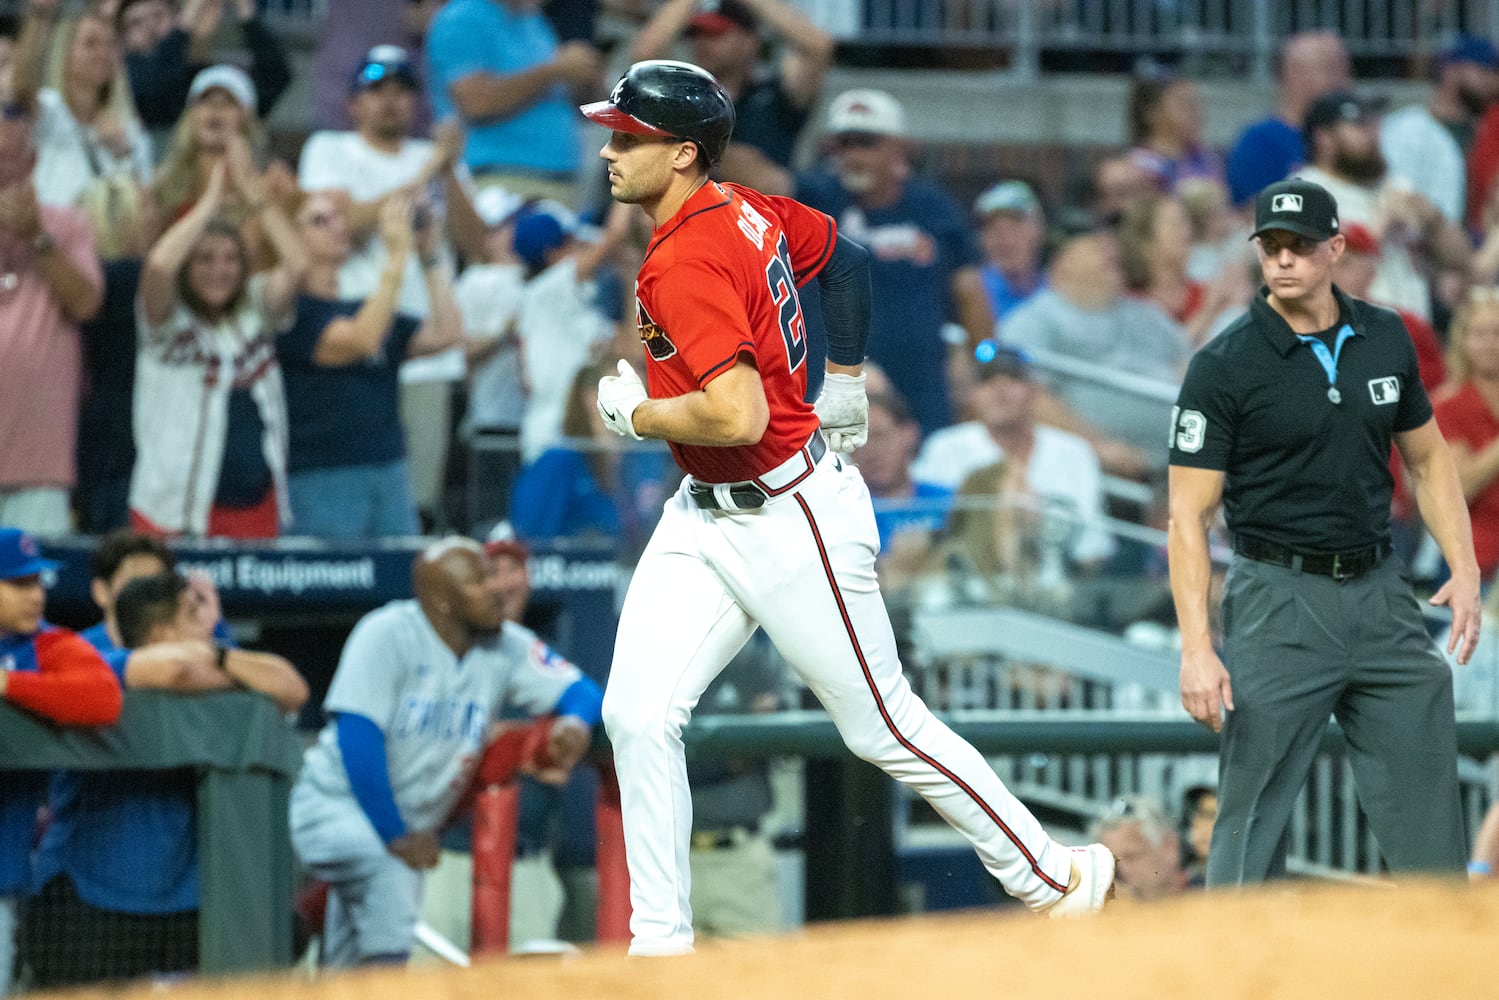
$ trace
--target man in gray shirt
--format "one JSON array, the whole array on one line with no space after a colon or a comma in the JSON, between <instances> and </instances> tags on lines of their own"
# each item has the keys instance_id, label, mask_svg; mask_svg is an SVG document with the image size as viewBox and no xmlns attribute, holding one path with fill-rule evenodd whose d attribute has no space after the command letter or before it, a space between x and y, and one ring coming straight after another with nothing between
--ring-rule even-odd
<instances>
[{"instance_id":1,"label":"man in gray shirt","mask_svg":"<svg viewBox=\"0 0 1499 1000\"><path fill-rule=\"evenodd\" d=\"M1074 222L1061 238L1048 269L1048 285L1008 315L999 334L1004 343L1025 349L1047 377L1050 397L1038 400L1037 421L1078 433L1094 445L1107 473L1142 479L1163 466L1159 442L1169 423L1171 402L1192 349L1187 332L1158 306L1126 296L1116 237L1110 229L1088 222ZM1160 393L1147 396L1073 371L1069 361L1159 384ZM1052 356L1069 371L1055 370L1048 356Z\"/></svg>"}]
</instances>

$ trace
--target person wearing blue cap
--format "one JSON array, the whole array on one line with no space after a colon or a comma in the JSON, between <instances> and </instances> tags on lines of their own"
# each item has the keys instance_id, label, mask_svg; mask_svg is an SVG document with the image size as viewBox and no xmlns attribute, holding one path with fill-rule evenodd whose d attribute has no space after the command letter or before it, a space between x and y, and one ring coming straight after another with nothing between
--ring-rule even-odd
<instances>
[{"instance_id":1,"label":"person wearing blue cap","mask_svg":"<svg viewBox=\"0 0 1499 1000\"><path fill-rule=\"evenodd\" d=\"M0 528L0 700L61 724L99 726L113 724L123 707L121 687L99 653L73 632L48 624L44 618L46 582L61 564L43 558L35 538L17 528ZM38 810L46 793L46 771L0 772L0 997L5 994L11 978L18 901L27 889L30 876L29 860Z\"/></svg>"},{"instance_id":2,"label":"person wearing blue cap","mask_svg":"<svg viewBox=\"0 0 1499 1000\"><path fill-rule=\"evenodd\" d=\"M1412 104L1384 116L1380 129L1380 146L1391 176L1403 178L1435 204L1448 219L1461 223L1465 215L1468 189L1465 158L1473 140L1479 119L1499 94L1499 50L1486 38L1461 35L1438 59L1435 66L1435 84L1424 104Z\"/></svg>"},{"instance_id":3,"label":"person wearing blue cap","mask_svg":"<svg viewBox=\"0 0 1499 1000\"><path fill-rule=\"evenodd\" d=\"M464 134L455 122L440 123L429 140L413 134L422 97L413 55L401 46L386 44L373 47L351 69L348 108L353 131L318 131L308 138L298 164L298 184L305 191L338 191L345 200L353 249L337 274L342 297L364 301L377 293L389 260L384 242L376 236L382 206L390 199L415 196L423 211L439 220L435 255L444 271L454 270L455 248L469 261L483 258L487 228L470 198L471 179L462 161ZM405 361L400 368L400 408L407 445L413 496L419 508L436 518L449 445L453 388L467 374L461 349ZM422 322L429 318L433 310L420 253L406 253L398 287L397 310Z\"/></svg>"},{"instance_id":4,"label":"person wearing blue cap","mask_svg":"<svg viewBox=\"0 0 1499 1000\"><path fill-rule=\"evenodd\" d=\"M525 380L529 393L521 426L522 463L531 463L562 437L564 415L576 373L614 337L614 322L602 308L596 277L629 231L632 218L638 217L633 206L614 204L598 237L586 240L577 217L563 205L553 201L539 201L520 212L515 219L514 248L528 275L515 328L521 343Z\"/></svg>"}]
</instances>

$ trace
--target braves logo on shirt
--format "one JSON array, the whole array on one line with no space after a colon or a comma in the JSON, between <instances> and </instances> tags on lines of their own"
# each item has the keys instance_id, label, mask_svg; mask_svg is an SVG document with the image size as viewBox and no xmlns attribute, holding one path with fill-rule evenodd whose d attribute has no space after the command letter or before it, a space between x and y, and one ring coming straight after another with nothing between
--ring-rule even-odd
<instances>
[{"instance_id":1,"label":"braves logo on shirt","mask_svg":"<svg viewBox=\"0 0 1499 1000\"><path fill-rule=\"evenodd\" d=\"M637 328L642 342L652 358L660 363L676 355L677 349L665 330L652 319L637 296Z\"/></svg>"}]
</instances>

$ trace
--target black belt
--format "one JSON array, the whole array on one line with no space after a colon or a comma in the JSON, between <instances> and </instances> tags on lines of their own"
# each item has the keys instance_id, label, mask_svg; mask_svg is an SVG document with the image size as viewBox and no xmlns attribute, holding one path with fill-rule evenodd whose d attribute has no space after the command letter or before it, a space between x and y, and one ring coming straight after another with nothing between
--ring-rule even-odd
<instances>
[{"instance_id":1,"label":"black belt","mask_svg":"<svg viewBox=\"0 0 1499 1000\"><path fill-rule=\"evenodd\" d=\"M690 841L691 847L696 850L719 850L735 847L758 833L758 823L748 825L724 828L692 831Z\"/></svg>"},{"instance_id":2,"label":"black belt","mask_svg":"<svg viewBox=\"0 0 1499 1000\"><path fill-rule=\"evenodd\" d=\"M1391 551L1390 542L1384 542L1362 549L1341 553L1313 552L1299 552L1278 544L1249 536L1237 536L1234 541L1234 551L1248 558L1306 573L1325 576L1341 581L1355 578L1375 568Z\"/></svg>"},{"instance_id":3,"label":"black belt","mask_svg":"<svg viewBox=\"0 0 1499 1000\"><path fill-rule=\"evenodd\" d=\"M753 510L762 507L770 498L770 494L754 481L747 480L728 484L728 492L737 510ZM689 494L695 505L702 509L717 510L728 509L720 501L715 491L717 487L725 484L715 484L692 479L689 483ZM815 431L805 445L814 467L826 453L826 443L820 431ZM801 453L799 449L797 454L788 459L787 463L793 462Z\"/></svg>"}]
</instances>

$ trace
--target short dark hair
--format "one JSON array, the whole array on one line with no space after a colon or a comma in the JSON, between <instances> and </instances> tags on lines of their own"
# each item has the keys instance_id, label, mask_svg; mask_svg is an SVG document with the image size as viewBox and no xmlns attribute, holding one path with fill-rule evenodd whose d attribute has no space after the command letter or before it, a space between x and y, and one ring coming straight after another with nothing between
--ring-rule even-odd
<instances>
[{"instance_id":1,"label":"short dark hair","mask_svg":"<svg viewBox=\"0 0 1499 1000\"><path fill-rule=\"evenodd\" d=\"M133 579L122 588L115 605L116 623L124 648L133 649L145 644L154 628L174 622L178 612L180 596L188 587L187 580L175 571Z\"/></svg>"},{"instance_id":2,"label":"short dark hair","mask_svg":"<svg viewBox=\"0 0 1499 1000\"><path fill-rule=\"evenodd\" d=\"M120 528L103 537L95 549L92 558L93 579L110 581L127 558L136 555L147 555L157 557L167 570L176 570L176 555L162 539L127 528Z\"/></svg>"}]
</instances>

